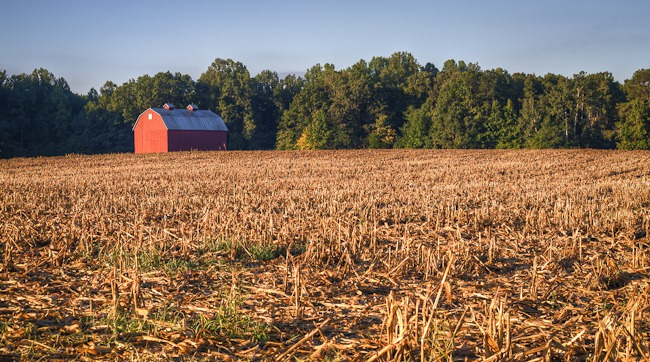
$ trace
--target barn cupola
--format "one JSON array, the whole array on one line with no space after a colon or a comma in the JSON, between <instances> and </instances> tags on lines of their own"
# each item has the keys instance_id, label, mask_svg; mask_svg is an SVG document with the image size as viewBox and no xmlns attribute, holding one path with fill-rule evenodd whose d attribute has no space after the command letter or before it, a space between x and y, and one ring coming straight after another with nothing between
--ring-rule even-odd
<instances>
[{"instance_id":1,"label":"barn cupola","mask_svg":"<svg viewBox=\"0 0 650 362\"><path fill-rule=\"evenodd\" d=\"M163 107L166 110L173 110L175 108L173 104L169 103L165 103Z\"/></svg>"},{"instance_id":2,"label":"barn cupola","mask_svg":"<svg viewBox=\"0 0 650 362\"><path fill-rule=\"evenodd\" d=\"M191 111L195 111L199 109L200 108L196 105L194 104L190 104L187 106L187 110Z\"/></svg>"}]
</instances>

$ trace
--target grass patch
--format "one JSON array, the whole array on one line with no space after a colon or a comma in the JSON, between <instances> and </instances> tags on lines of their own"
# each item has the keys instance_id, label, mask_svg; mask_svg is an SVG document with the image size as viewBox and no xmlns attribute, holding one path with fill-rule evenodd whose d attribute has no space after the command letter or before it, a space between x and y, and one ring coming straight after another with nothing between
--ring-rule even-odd
<instances>
[{"instance_id":1,"label":"grass patch","mask_svg":"<svg viewBox=\"0 0 650 362\"><path fill-rule=\"evenodd\" d=\"M254 244L249 247L250 256L253 260L260 261L268 261L276 258L282 255L282 250L274 245L268 244Z\"/></svg>"},{"instance_id":2,"label":"grass patch","mask_svg":"<svg viewBox=\"0 0 650 362\"><path fill-rule=\"evenodd\" d=\"M282 255L285 249L273 244L265 243L267 244L234 241L231 239L222 239L216 246L217 251L228 254L233 260L244 261L257 261L262 262L272 260Z\"/></svg>"},{"instance_id":3,"label":"grass patch","mask_svg":"<svg viewBox=\"0 0 650 362\"><path fill-rule=\"evenodd\" d=\"M239 309L240 302L236 299L231 299L224 302L213 316L208 317L202 314L197 315L193 320L189 326L197 338L208 338L215 335L222 335L231 338L236 338L251 339L257 342L265 342L268 338L268 334L269 326L254 319L249 316L242 313Z\"/></svg>"}]
</instances>

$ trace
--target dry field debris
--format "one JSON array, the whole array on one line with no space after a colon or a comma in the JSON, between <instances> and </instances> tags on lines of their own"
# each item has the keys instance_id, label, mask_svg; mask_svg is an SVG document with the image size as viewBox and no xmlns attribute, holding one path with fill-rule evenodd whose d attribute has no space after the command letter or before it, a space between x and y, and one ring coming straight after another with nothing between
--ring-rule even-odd
<instances>
[{"instance_id":1,"label":"dry field debris","mask_svg":"<svg viewBox=\"0 0 650 362\"><path fill-rule=\"evenodd\" d=\"M307 152L196 152L149 155L116 155L0 160L0 360L219 360L524 361L638 361L650 359L650 153L588 150L500 151L359 151Z\"/></svg>"}]
</instances>

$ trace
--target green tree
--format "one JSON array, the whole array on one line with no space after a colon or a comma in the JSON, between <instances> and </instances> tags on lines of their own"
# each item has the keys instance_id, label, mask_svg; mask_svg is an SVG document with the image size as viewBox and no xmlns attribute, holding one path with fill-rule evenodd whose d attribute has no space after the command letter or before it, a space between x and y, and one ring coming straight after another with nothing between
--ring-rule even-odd
<instances>
[{"instance_id":1,"label":"green tree","mask_svg":"<svg viewBox=\"0 0 650 362\"><path fill-rule=\"evenodd\" d=\"M366 146L368 134L374 129L375 117L371 112L373 99L370 87L370 76L366 61L361 60L351 67L341 71L335 71L333 66L326 69L325 75L326 89L330 102L327 107L327 115L334 127L334 136L333 147L338 148L357 148Z\"/></svg>"},{"instance_id":2,"label":"green tree","mask_svg":"<svg viewBox=\"0 0 650 362\"><path fill-rule=\"evenodd\" d=\"M624 99L620 84L615 81L611 73L604 72L593 74L580 73L573 76L572 87L574 95L575 109L573 115L572 135L576 138L573 143L581 147L600 148L613 148L612 131L617 118L616 104Z\"/></svg>"},{"instance_id":3,"label":"green tree","mask_svg":"<svg viewBox=\"0 0 650 362\"><path fill-rule=\"evenodd\" d=\"M521 130L524 146L531 147L531 140L539 130L544 116L544 110L542 97L543 93L543 88L539 77L532 75L526 75L524 79L523 96L520 101L520 110L517 122L520 130Z\"/></svg>"},{"instance_id":4,"label":"green tree","mask_svg":"<svg viewBox=\"0 0 650 362\"><path fill-rule=\"evenodd\" d=\"M625 91L629 100L641 100L650 103L650 69L641 69L637 70L629 80L625 81L624 88Z\"/></svg>"},{"instance_id":5,"label":"green tree","mask_svg":"<svg viewBox=\"0 0 650 362\"><path fill-rule=\"evenodd\" d=\"M409 106L420 106L427 92L422 88L428 86L426 78L431 78L431 74L427 74L421 78L418 75L422 69L412 54L405 52L397 52L388 57L374 57L368 65L370 81L374 102L370 112L376 117L384 117L392 129L400 129L405 122L404 113Z\"/></svg>"},{"instance_id":6,"label":"green tree","mask_svg":"<svg viewBox=\"0 0 650 362\"><path fill-rule=\"evenodd\" d=\"M133 151L132 123L136 120L131 121L124 117L125 110L125 106L131 108L127 105L119 105L116 101L112 99L117 90L118 96L122 94L123 90L118 91L118 87L113 81L107 81L100 89L99 93L91 91L84 109L84 116L81 122L81 131L76 142L78 152L89 153L128 152Z\"/></svg>"},{"instance_id":7,"label":"green tree","mask_svg":"<svg viewBox=\"0 0 650 362\"><path fill-rule=\"evenodd\" d=\"M36 69L30 74L20 74L7 77L6 72L1 73L0 80L3 96L0 101L4 106L0 113L0 127L3 131L0 140L3 157L63 154L71 150L69 140L74 131L73 122L81 111L83 106L83 98L71 92L65 79L56 77L46 69Z\"/></svg>"},{"instance_id":8,"label":"green tree","mask_svg":"<svg viewBox=\"0 0 650 362\"><path fill-rule=\"evenodd\" d=\"M144 104L138 104L137 83L135 79L130 79L129 81L113 89L110 97L106 98L106 110L115 114L119 117L117 122L122 123L134 123L138 116L143 110L142 108ZM150 78L148 76L139 78L142 79L146 82ZM148 105L147 108L151 106L152 105Z\"/></svg>"},{"instance_id":9,"label":"green tree","mask_svg":"<svg viewBox=\"0 0 650 362\"><path fill-rule=\"evenodd\" d=\"M650 149L650 69L642 69L635 72L631 79L625 81L624 88L627 96L628 102L618 104L618 113L620 121L616 123L616 147L622 149Z\"/></svg>"},{"instance_id":10,"label":"green tree","mask_svg":"<svg viewBox=\"0 0 650 362\"><path fill-rule=\"evenodd\" d=\"M521 133L517 121L517 115L514 109L513 103L509 98L503 110L501 123L499 128L497 141L495 147L501 149L521 148L523 145L523 140L521 137Z\"/></svg>"},{"instance_id":11,"label":"green tree","mask_svg":"<svg viewBox=\"0 0 650 362\"><path fill-rule=\"evenodd\" d=\"M278 109L281 114L289 109L293 100L297 94L301 91L304 86L304 79L293 74L289 74L283 79L281 79L276 87L274 87L273 94L273 99Z\"/></svg>"},{"instance_id":12,"label":"green tree","mask_svg":"<svg viewBox=\"0 0 650 362\"><path fill-rule=\"evenodd\" d=\"M11 88L10 90L9 78L4 70L0 72L0 158L11 156L11 153L16 147L14 143L13 130L13 126L10 118L9 117Z\"/></svg>"},{"instance_id":13,"label":"green tree","mask_svg":"<svg viewBox=\"0 0 650 362\"><path fill-rule=\"evenodd\" d=\"M321 110L315 113L311 122L304 130L297 143L297 147L302 150L312 150L327 149L331 148L332 136L332 130L325 116L325 112Z\"/></svg>"},{"instance_id":14,"label":"green tree","mask_svg":"<svg viewBox=\"0 0 650 362\"><path fill-rule=\"evenodd\" d=\"M391 148L395 142L396 138L396 132L387 121L387 116L378 116L368 139L368 148L374 149L385 148Z\"/></svg>"},{"instance_id":15,"label":"green tree","mask_svg":"<svg viewBox=\"0 0 650 362\"><path fill-rule=\"evenodd\" d=\"M544 78L531 75L526 78L524 83L524 96L521 102L521 109L519 115L518 122L523 138L525 147L532 148L555 148L567 146L570 139L571 110L574 103L570 96L569 82L567 78L551 74L547 74Z\"/></svg>"},{"instance_id":16,"label":"green tree","mask_svg":"<svg viewBox=\"0 0 650 362\"><path fill-rule=\"evenodd\" d=\"M618 140L616 144L617 148L622 149L631 150L642 149L646 150L650 149L650 108L645 101L639 99L635 99L630 102L622 103L619 107L620 122L616 123L617 129L617 136Z\"/></svg>"},{"instance_id":17,"label":"green tree","mask_svg":"<svg viewBox=\"0 0 650 362\"><path fill-rule=\"evenodd\" d=\"M197 90L204 92L200 105L204 108L214 109L224 120L229 129L229 149L247 149L251 147L250 143L256 130L256 126L251 102L252 88L252 83L250 75L247 69L242 63L227 59L217 58L200 77L197 83Z\"/></svg>"},{"instance_id":18,"label":"green tree","mask_svg":"<svg viewBox=\"0 0 650 362\"><path fill-rule=\"evenodd\" d=\"M483 148L495 148L499 149L520 148L522 144L519 127L517 123L517 116L514 110L513 102L508 98L505 107L501 106L497 100L493 100L490 111L484 131L479 137L479 141Z\"/></svg>"},{"instance_id":19,"label":"green tree","mask_svg":"<svg viewBox=\"0 0 650 362\"><path fill-rule=\"evenodd\" d=\"M456 63L453 61L445 63L445 67L436 80L436 84L440 85L435 102L429 102L429 104L435 103L435 107L431 110L432 118L430 136L433 148L478 148L480 144L477 136L483 132L487 113L484 109L485 105L478 92L481 76L480 68L475 64Z\"/></svg>"},{"instance_id":20,"label":"green tree","mask_svg":"<svg viewBox=\"0 0 650 362\"><path fill-rule=\"evenodd\" d=\"M299 149L297 143L306 127L311 123L314 112L328 109L331 101L327 92L324 76L325 71L321 65L317 64L308 70L305 75L301 89L293 98L289 107L281 116L276 139L276 147L279 149Z\"/></svg>"},{"instance_id":21,"label":"green tree","mask_svg":"<svg viewBox=\"0 0 650 362\"><path fill-rule=\"evenodd\" d=\"M432 148L431 140L429 136L431 125L431 116L428 110L428 107L423 107L417 108L413 107L409 107L405 114L406 121L401 130L401 136L397 139L396 147L401 148Z\"/></svg>"},{"instance_id":22,"label":"green tree","mask_svg":"<svg viewBox=\"0 0 650 362\"><path fill-rule=\"evenodd\" d=\"M280 116L280 109L276 100L276 91L280 86L280 82L277 73L267 70L260 73L253 78L252 83L251 108L252 106L255 126L255 130L250 142L250 148L255 149L271 149L275 148L275 139Z\"/></svg>"}]
</instances>

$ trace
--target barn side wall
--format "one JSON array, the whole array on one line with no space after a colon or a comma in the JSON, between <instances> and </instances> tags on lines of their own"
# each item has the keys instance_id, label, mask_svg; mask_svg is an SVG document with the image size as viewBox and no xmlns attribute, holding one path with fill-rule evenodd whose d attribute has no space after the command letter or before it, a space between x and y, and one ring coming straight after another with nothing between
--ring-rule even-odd
<instances>
[{"instance_id":1,"label":"barn side wall","mask_svg":"<svg viewBox=\"0 0 650 362\"><path fill-rule=\"evenodd\" d=\"M168 148L167 130L162 120L161 116L150 110L139 116L135 129L134 130L134 149L135 153L146 153L167 152ZM148 114L152 114L152 120L148 119Z\"/></svg>"},{"instance_id":2,"label":"barn side wall","mask_svg":"<svg viewBox=\"0 0 650 362\"><path fill-rule=\"evenodd\" d=\"M168 131L169 143L168 151L171 151L210 150L226 150L227 142L227 132L219 131L173 130Z\"/></svg>"}]
</instances>

